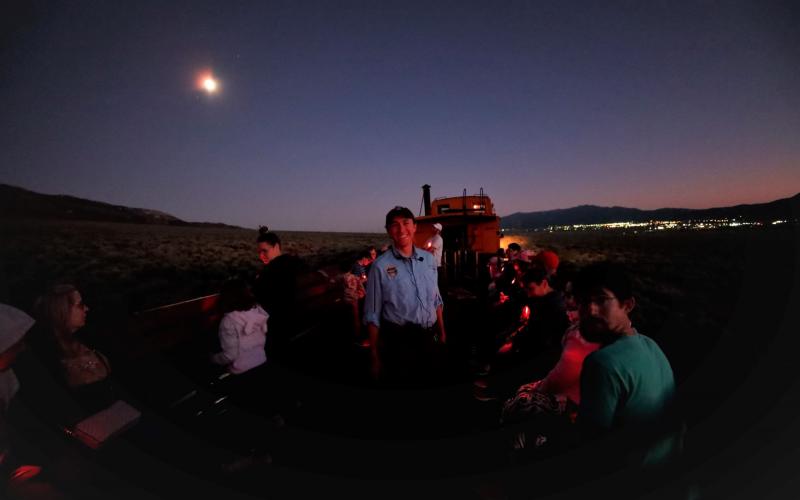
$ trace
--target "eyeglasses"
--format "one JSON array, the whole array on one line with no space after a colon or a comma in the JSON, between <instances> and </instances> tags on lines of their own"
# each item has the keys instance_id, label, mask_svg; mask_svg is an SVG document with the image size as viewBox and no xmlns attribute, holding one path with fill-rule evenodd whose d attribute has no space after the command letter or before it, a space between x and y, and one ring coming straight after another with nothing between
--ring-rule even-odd
<instances>
[{"instance_id":1,"label":"eyeglasses","mask_svg":"<svg viewBox=\"0 0 800 500\"><path fill-rule=\"evenodd\" d=\"M609 301L618 299L614 296L606 295L597 295L578 299L579 306L583 307L587 307L593 304L600 306L604 306Z\"/></svg>"}]
</instances>

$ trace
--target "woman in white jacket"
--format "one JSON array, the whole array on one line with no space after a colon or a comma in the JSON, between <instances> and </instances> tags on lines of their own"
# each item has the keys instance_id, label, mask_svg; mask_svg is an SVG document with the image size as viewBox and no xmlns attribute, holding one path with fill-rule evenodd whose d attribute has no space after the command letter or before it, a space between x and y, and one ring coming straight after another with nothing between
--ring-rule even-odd
<instances>
[{"instance_id":1,"label":"woman in white jacket","mask_svg":"<svg viewBox=\"0 0 800 500\"><path fill-rule=\"evenodd\" d=\"M265 350L268 314L257 303L247 284L243 280L233 279L226 282L222 288L219 300L220 307L224 314L219 329L219 338L222 351L212 356L212 361L217 364L225 366L230 373L238 375L265 364L267 360Z\"/></svg>"}]
</instances>

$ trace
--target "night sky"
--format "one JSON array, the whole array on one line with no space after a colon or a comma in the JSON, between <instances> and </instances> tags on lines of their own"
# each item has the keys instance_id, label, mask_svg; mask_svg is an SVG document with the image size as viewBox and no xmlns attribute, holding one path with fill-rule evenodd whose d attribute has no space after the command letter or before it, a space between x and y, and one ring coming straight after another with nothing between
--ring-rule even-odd
<instances>
[{"instance_id":1,"label":"night sky","mask_svg":"<svg viewBox=\"0 0 800 500\"><path fill-rule=\"evenodd\" d=\"M3 11L0 63L0 182L50 194L67 194L118 204L162 210L186 220L223 222L251 227L261 224L283 230L380 231L386 210L397 204L419 210L422 184L431 184L433 197L487 191L500 215L589 204L651 208L672 207L698 208L770 201L800 192L800 17L792 2L623 2L611 7L595 2L366 2L83 1L53 3L24 1ZM218 93L208 94L196 86L201 72L210 71L219 81Z\"/></svg>"}]
</instances>

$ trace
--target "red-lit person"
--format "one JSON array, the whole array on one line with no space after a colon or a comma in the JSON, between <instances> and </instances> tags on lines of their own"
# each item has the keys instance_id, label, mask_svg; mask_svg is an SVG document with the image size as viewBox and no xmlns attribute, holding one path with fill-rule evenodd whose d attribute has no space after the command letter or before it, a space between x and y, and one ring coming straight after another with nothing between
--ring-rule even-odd
<instances>
[{"instance_id":1,"label":"red-lit person","mask_svg":"<svg viewBox=\"0 0 800 500\"><path fill-rule=\"evenodd\" d=\"M358 258L351 268L350 272L357 277L363 282L361 283L366 283L367 277L367 270L373 260L373 259L369 250L364 250L358 254Z\"/></svg>"},{"instance_id":2,"label":"red-lit person","mask_svg":"<svg viewBox=\"0 0 800 500\"><path fill-rule=\"evenodd\" d=\"M367 284L364 319L369 333L371 348L371 364L373 376L378 379L383 375L384 381L391 385L414 385L424 382L436 369L436 343L445 343L446 335L443 318L443 303L437 284L436 264L431 254L414 246L415 219L411 211L404 207L395 207L388 212L385 219L385 228L392 241L392 246L372 263Z\"/></svg>"},{"instance_id":3,"label":"red-lit person","mask_svg":"<svg viewBox=\"0 0 800 500\"><path fill-rule=\"evenodd\" d=\"M24 465L18 462L19 458L11 447L10 439L13 434L8 421L7 415L13 399L21 386L12 367L17 357L24 349L24 338L29 329L33 326L34 320L25 313L13 307L0 303L0 494L7 493L11 496L15 493L19 494L21 498L25 498L24 493L25 483L37 476L42 469L38 466Z\"/></svg>"},{"instance_id":4,"label":"red-lit person","mask_svg":"<svg viewBox=\"0 0 800 500\"><path fill-rule=\"evenodd\" d=\"M499 349L490 365L489 378L476 380L476 398L482 400L493 399L499 397L505 398L513 394L522 384L545 374L557 362L560 351L560 341L569 326L569 322L562 294L551 286L545 270L539 266L533 266L523 275L522 280L527 299L523 308L523 319L525 326L516 331Z\"/></svg>"},{"instance_id":5,"label":"red-lit person","mask_svg":"<svg viewBox=\"0 0 800 500\"><path fill-rule=\"evenodd\" d=\"M516 394L504 403L501 420L506 424L521 424L522 428L515 433L514 449L546 447L552 448L565 442L559 439L574 420L580 400L580 376L584 359L600 347L599 343L586 341L581 334L577 325L573 325L564 335L561 341L562 348L559 360L545 378L523 385L517 389Z\"/></svg>"},{"instance_id":6,"label":"red-lit person","mask_svg":"<svg viewBox=\"0 0 800 500\"><path fill-rule=\"evenodd\" d=\"M542 250L533 257L532 261L543 267L547 272L548 277L554 276L557 272L559 265L559 258L557 254L550 250Z\"/></svg>"}]
</instances>

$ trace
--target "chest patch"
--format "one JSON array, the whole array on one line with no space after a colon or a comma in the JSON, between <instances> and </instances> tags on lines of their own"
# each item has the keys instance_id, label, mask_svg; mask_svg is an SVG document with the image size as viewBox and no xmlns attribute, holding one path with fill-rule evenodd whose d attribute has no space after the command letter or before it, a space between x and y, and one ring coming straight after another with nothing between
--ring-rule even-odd
<instances>
[{"instance_id":1,"label":"chest patch","mask_svg":"<svg viewBox=\"0 0 800 500\"><path fill-rule=\"evenodd\" d=\"M394 279L397 275L398 272L396 266L392 265L391 265L386 268L387 275L391 278Z\"/></svg>"}]
</instances>

